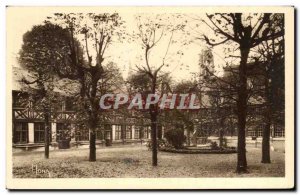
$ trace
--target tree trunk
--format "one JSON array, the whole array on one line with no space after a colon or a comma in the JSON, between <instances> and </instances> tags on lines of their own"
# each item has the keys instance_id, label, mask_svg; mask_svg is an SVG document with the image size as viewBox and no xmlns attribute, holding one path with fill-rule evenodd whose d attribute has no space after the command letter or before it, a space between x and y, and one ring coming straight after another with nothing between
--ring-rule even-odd
<instances>
[{"instance_id":1,"label":"tree trunk","mask_svg":"<svg viewBox=\"0 0 300 195\"><path fill-rule=\"evenodd\" d=\"M264 163L271 163L270 156L270 141L271 115L271 103L270 90L268 72L266 72L265 79L265 95L266 101L265 120L265 127L263 131L262 150L262 158L261 162Z\"/></svg>"},{"instance_id":2,"label":"tree trunk","mask_svg":"<svg viewBox=\"0 0 300 195\"><path fill-rule=\"evenodd\" d=\"M50 130L49 117L49 110L47 109L45 109L45 114L44 112L45 119L45 123L44 138L44 143L45 151L44 156L47 160L49 157L49 140L50 142L49 137Z\"/></svg>"},{"instance_id":3,"label":"tree trunk","mask_svg":"<svg viewBox=\"0 0 300 195\"><path fill-rule=\"evenodd\" d=\"M238 144L237 153L238 151L237 171L239 173L243 173L247 172L247 168L246 153L245 133L245 127L246 119L245 121L246 116L244 113L240 113L239 111L238 122Z\"/></svg>"},{"instance_id":4,"label":"tree trunk","mask_svg":"<svg viewBox=\"0 0 300 195\"><path fill-rule=\"evenodd\" d=\"M157 116L155 113L151 115L151 131L152 147L152 164L153 166L157 166Z\"/></svg>"},{"instance_id":5,"label":"tree trunk","mask_svg":"<svg viewBox=\"0 0 300 195\"><path fill-rule=\"evenodd\" d=\"M224 129L223 131L224 126L224 122L225 118L222 117L220 120L220 124L219 139L219 147L222 148L223 147L224 137Z\"/></svg>"},{"instance_id":6,"label":"tree trunk","mask_svg":"<svg viewBox=\"0 0 300 195\"><path fill-rule=\"evenodd\" d=\"M97 110L94 110L92 106L92 111L90 112L92 112L90 116L90 143L89 141L90 146L89 161L94 162L92 161L96 161L96 136L97 120Z\"/></svg>"},{"instance_id":7,"label":"tree trunk","mask_svg":"<svg viewBox=\"0 0 300 195\"><path fill-rule=\"evenodd\" d=\"M249 53L249 47L242 47L242 45L240 49L241 51L241 59L239 69L239 78L238 97L237 104L238 126L238 140L237 153L238 151L237 158L237 172L239 173L243 173L247 172L246 148L245 131L246 126L247 104L247 61Z\"/></svg>"},{"instance_id":8,"label":"tree trunk","mask_svg":"<svg viewBox=\"0 0 300 195\"><path fill-rule=\"evenodd\" d=\"M265 163L271 163L270 156L270 125L271 127L270 122L266 122L265 128L263 132L262 149L262 161L260 162Z\"/></svg>"},{"instance_id":9,"label":"tree trunk","mask_svg":"<svg viewBox=\"0 0 300 195\"><path fill-rule=\"evenodd\" d=\"M91 129L90 134L90 146L89 161L92 162L96 161L96 138L95 129Z\"/></svg>"},{"instance_id":10,"label":"tree trunk","mask_svg":"<svg viewBox=\"0 0 300 195\"><path fill-rule=\"evenodd\" d=\"M91 108L91 112L89 116L90 122L89 120L90 126L90 148L89 161L91 162L96 161L96 130L98 123L98 111L99 113L98 103L96 97L97 87L97 83L99 79L99 78L94 75L97 73L93 73L95 74L92 74L92 83L90 95L91 96L90 101Z\"/></svg>"},{"instance_id":11,"label":"tree trunk","mask_svg":"<svg viewBox=\"0 0 300 195\"><path fill-rule=\"evenodd\" d=\"M224 134L223 136L224 132L223 134L223 129L221 129L219 133L219 147L222 148L223 146Z\"/></svg>"},{"instance_id":12,"label":"tree trunk","mask_svg":"<svg viewBox=\"0 0 300 195\"><path fill-rule=\"evenodd\" d=\"M151 104L150 107L151 126L151 132L152 150L152 164L153 166L157 166L158 162L157 164L157 118L158 114L157 109L157 104L155 105ZM152 77L152 82L151 93L154 94L155 94L156 90L156 75Z\"/></svg>"}]
</instances>

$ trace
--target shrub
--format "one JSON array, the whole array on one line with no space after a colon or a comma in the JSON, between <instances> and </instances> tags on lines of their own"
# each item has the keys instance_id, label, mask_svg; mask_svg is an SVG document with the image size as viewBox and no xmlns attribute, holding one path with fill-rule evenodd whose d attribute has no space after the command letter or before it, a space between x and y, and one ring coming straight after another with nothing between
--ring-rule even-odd
<instances>
[{"instance_id":1,"label":"shrub","mask_svg":"<svg viewBox=\"0 0 300 195\"><path fill-rule=\"evenodd\" d=\"M210 146L212 150L216 150L220 148L219 147L217 143L218 142L212 141L214 142L211 142Z\"/></svg>"},{"instance_id":2,"label":"shrub","mask_svg":"<svg viewBox=\"0 0 300 195\"><path fill-rule=\"evenodd\" d=\"M225 148L228 146L228 141L226 137L223 137L222 142L222 147ZM220 138L219 139L220 141Z\"/></svg>"},{"instance_id":3,"label":"shrub","mask_svg":"<svg viewBox=\"0 0 300 195\"><path fill-rule=\"evenodd\" d=\"M167 145L166 141L162 139L158 139L157 142L158 149L163 148ZM152 140L150 140L147 142L147 146L150 151L152 148Z\"/></svg>"},{"instance_id":4,"label":"shrub","mask_svg":"<svg viewBox=\"0 0 300 195\"><path fill-rule=\"evenodd\" d=\"M170 130L165 133L165 137L168 142L169 143L176 149L178 149L183 148L183 144L185 141L186 137L184 135L183 131L178 129L173 129L175 130Z\"/></svg>"},{"instance_id":5,"label":"shrub","mask_svg":"<svg viewBox=\"0 0 300 195\"><path fill-rule=\"evenodd\" d=\"M224 137L223 140L223 147L228 147L228 142L227 138Z\"/></svg>"}]
</instances>

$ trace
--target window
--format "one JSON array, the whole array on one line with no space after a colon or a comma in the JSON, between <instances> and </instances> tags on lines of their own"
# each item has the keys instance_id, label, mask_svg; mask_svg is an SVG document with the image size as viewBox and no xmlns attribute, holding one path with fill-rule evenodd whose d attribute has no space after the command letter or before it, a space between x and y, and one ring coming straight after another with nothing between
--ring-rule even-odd
<instances>
[{"instance_id":1,"label":"window","mask_svg":"<svg viewBox=\"0 0 300 195\"><path fill-rule=\"evenodd\" d=\"M139 126L135 126L134 135L134 139L140 139L140 133L141 127Z\"/></svg>"},{"instance_id":2,"label":"window","mask_svg":"<svg viewBox=\"0 0 300 195\"><path fill-rule=\"evenodd\" d=\"M37 143L43 143L44 141L44 137L45 133L44 135L45 129L45 123L34 123L34 142Z\"/></svg>"},{"instance_id":3,"label":"window","mask_svg":"<svg viewBox=\"0 0 300 195\"><path fill-rule=\"evenodd\" d=\"M88 141L89 139L89 130L87 129L81 129L77 131L76 132L75 140L78 141Z\"/></svg>"},{"instance_id":4,"label":"window","mask_svg":"<svg viewBox=\"0 0 300 195\"><path fill-rule=\"evenodd\" d=\"M74 110L74 100L70 98L66 98L65 101L65 109L66 111L70 111Z\"/></svg>"},{"instance_id":5,"label":"window","mask_svg":"<svg viewBox=\"0 0 300 195\"><path fill-rule=\"evenodd\" d=\"M112 126L110 124L106 124L104 125L105 135L105 139L111 139L112 130Z\"/></svg>"},{"instance_id":6,"label":"window","mask_svg":"<svg viewBox=\"0 0 300 195\"><path fill-rule=\"evenodd\" d=\"M96 140L103 140L104 138L103 133L103 129L99 128L97 128L96 131Z\"/></svg>"},{"instance_id":7,"label":"window","mask_svg":"<svg viewBox=\"0 0 300 195\"><path fill-rule=\"evenodd\" d=\"M261 137L263 132L263 125L259 125L257 126L253 126L251 127L250 125L248 132L247 131L248 135L248 136L255 137Z\"/></svg>"},{"instance_id":8,"label":"window","mask_svg":"<svg viewBox=\"0 0 300 195\"><path fill-rule=\"evenodd\" d=\"M105 125L100 125L96 130L96 139L99 140L107 139L111 139L111 130L112 128L110 124L103 124Z\"/></svg>"},{"instance_id":9,"label":"window","mask_svg":"<svg viewBox=\"0 0 300 195\"><path fill-rule=\"evenodd\" d=\"M56 137L57 141L62 140L64 138L69 136L70 134L70 124L64 123L57 123L57 135Z\"/></svg>"},{"instance_id":10,"label":"window","mask_svg":"<svg viewBox=\"0 0 300 195\"><path fill-rule=\"evenodd\" d=\"M263 125L260 125L256 126L250 126L248 130L247 131L247 136L256 137L262 137L263 133L264 126Z\"/></svg>"},{"instance_id":11,"label":"window","mask_svg":"<svg viewBox=\"0 0 300 195\"><path fill-rule=\"evenodd\" d=\"M28 143L28 123L22 122L18 122L20 123L15 123L15 127L14 140L15 143Z\"/></svg>"},{"instance_id":12,"label":"window","mask_svg":"<svg viewBox=\"0 0 300 195\"><path fill-rule=\"evenodd\" d=\"M252 137L256 137L256 132L254 131L248 131L248 136Z\"/></svg>"},{"instance_id":13,"label":"window","mask_svg":"<svg viewBox=\"0 0 300 195\"><path fill-rule=\"evenodd\" d=\"M13 107L25 108L28 104L29 102L29 98L28 94L27 94L23 92L21 92L13 91L12 97L13 97L12 99L13 103Z\"/></svg>"},{"instance_id":14,"label":"window","mask_svg":"<svg viewBox=\"0 0 300 195\"><path fill-rule=\"evenodd\" d=\"M78 141L88 141L89 139L89 132L88 127L84 124L76 124L75 135L75 140Z\"/></svg>"},{"instance_id":15,"label":"window","mask_svg":"<svg viewBox=\"0 0 300 195\"><path fill-rule=\"evenodd\" d=\"M106 129L105 134L105 139L111 139L111 131L107 131Z\"/></svg>"},{"instance_id":16,"label":"window","mask_svg":"<svg viewBox=\"0 0 300 195\"><path fill-rule=\"evenodd\" d=\"M151 130L150 126L147 126L143 127L143 138L146 139L150 139L151 137Z\"/></svg>"},{"instance_id":17,"label":"window","mask_svg":"<svg viewBox=\"0 0 300 195\"><path fill-rule=\"evenodd\" d=\"M255 136L259 137L262 137L263 133L263 129L264 129L263 125L259 125L257 129L257 133L256 131L257 135Z\"/></svg>"},{"instance_id":18,"label":"window","mask_svg":"<svg viewBox=\"0 0 300 195\"><path fill-rule=\"evenodd\" d=\"M132 126L128 125L127 127L126 125L126 135L125 139L131 139L132 137Z\"/></svg>"},{"instance_id":19,"label":"window","mask_svg":"<svg viewBox=\"0 0 300 195\"><path fill-rule=\"evenodd\" d=\"M285 132L283 128L282 127L278 125L274 125L274 137L284 137L285 136Z\"/></svg>"},{"instance_id":20,"label":"window","mask_svg":"<svg viewBox=\"0 0 300 195\"><path fill-rule=\"evenodd\" d=\"M122 125L115 125L115 140L121 140L122 136L121 135L122 131L120 130L122 129L121 126Z\"/></svg>"},{"instance_id":21,"label":"window","mask_svg":"<svg viewBox=\"0 0 300 195\"><path fill-rule=\"evenodd\" d=\"M104 134L103 136L104 132L104 128L103 125L101 125L97 127L95 131L96 135L96 140L103 140L104 138Z\"/></svg>"}]
</instances>

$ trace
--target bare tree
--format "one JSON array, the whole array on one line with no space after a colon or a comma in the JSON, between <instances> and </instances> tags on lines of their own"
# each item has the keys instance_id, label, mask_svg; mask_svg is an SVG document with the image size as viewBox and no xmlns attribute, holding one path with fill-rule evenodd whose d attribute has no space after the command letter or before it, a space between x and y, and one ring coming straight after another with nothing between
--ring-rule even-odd
<instances>
[{"instance_id":1,"label":"bare tree","mask_svg":"<svg viewBox=\"0 0 300 195\"><path fill-rule=\"evenodd\" d=\"M240 61L238 68L238 76L237 99L236 103L238 122L238 144L237 167L237 172L240 173L247 172L246 148L245 137L245 132L247 112L248 89L247 84L247 66L250 50L259 45L264 41L279 37L283 35L283 31L276 31L272 34L270 30L271 26L270 21L271 14L266 13L264 14L243 15L242 13L217 13L215 14L207 14L207 20L201 20L215 33L215 37L218 36L217 41L211 37L204 35L201 37L209 46L216 46L224 44L228 42L233 43L238 45Z\"/></svg>"},{"instance_id":2,"label":"bare tree","mask_svg":"<svg viewBox=\"0 0 300 195\"><path fill-rule=\"evenodd\" d=\"M137 16L137 25L138 31L137 36L141 43L144 54L143 53L144 65L137 65L136 67L140 72L145 74L150 78L151 86L150 94L156 94L157 90L157 83L160 76L161 70L164 66L169 66L166 61L167 61L168 54L171 47L174 42L174 36L175 32L184 29L184 24L172 25L168 24L170 19L175 19L171 17L165 17L158 15L153 19L150 17L145 17ZM151 104L149 108L149 112L151 121L151 129L152 151L152 165L157 167L157 124L159 111L157 102L156 104ZM155 62L150 62L154 54L156 59L159 59L159 54L163 53L160 59ZM155 48L160 47L164 49L164 52L160 51L153 54Z\"/></svg>"},{"instance_id":3,"label":"bare tree","mask_svg":"<svg viewBox=\"0 0 300 195\"><path fill-rule=\"evenodd\" d=\"M265 101L264 105L265 109L264 114L264 121L265 127L263 132L262 149L262 163L271 163L270 152L270 146L271 124L275 122L278 118L282 118L277 113L284 109L284 96L282 92L284 91L284 35L283 35L279 37L273 36L270 40L266 40L257 48L258 56L254 57L256 66L261 69L262 78L263 82L263 90L261 94ZM284 19L283 14L273 14L270 21L272 26L269 33L273 34L277 31L284 32Z\"/></svg>"}]
</instances>

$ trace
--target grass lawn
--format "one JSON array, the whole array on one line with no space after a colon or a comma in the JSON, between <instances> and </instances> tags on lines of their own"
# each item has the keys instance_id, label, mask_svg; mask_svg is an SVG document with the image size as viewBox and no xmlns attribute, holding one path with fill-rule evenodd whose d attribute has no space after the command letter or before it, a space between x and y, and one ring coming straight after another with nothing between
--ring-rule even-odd
<instances>
[{"instance_id":1,"label":"grass lawn","mask_svg":"<svg viewBox=\"0 0 300 195\"><path fill-rule=\"evenodd\" d=\"M13 154L13 173L15 178L26 178L49 177L48 170L50 173L50 177L57 178L76 178L80 177L93 178L132 177L141 177L145 178L158 177L192 177L196 178L201 177L284 177L285 168L284 159L284 153L281 151L271 151L271 164L260 164L261 154L261 149L252 147L247 149L247 156L249 173L240 175L235 173L237 154L179 154L163 152L159 152L158 157L158 167L152 167L151 162L151 152L144 146L129 146L120 148L105 148L97 149L97 162L88 162L89 149L75 149L50 151L50 159L45 160L42 152L19 152Z\"/></svg>"}]
</instances>

